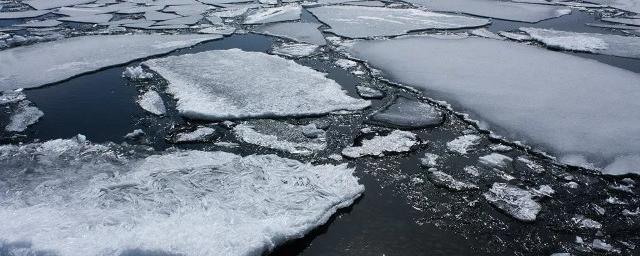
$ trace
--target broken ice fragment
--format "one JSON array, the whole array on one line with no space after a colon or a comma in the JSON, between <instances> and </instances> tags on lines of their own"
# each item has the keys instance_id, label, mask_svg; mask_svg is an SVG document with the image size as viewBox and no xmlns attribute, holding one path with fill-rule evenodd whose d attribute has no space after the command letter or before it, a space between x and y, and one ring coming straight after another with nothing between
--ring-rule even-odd
<instances>
[{"instance_id":1,"label":"broken ice fragment","mask_svg":"<svg viewBox=\"0 0 640 256\"><path fill-rule=\"evenodd\" d=\"M356 86L357 92L359 96L365 99L379 99L384 97L385 93L380 90L373 88L365 86Z\"/></svg>"},{"instance_id":2,"label":"broken ice fragment","mask_svg":"<svg viewBox=\"0 0 640 256\"><path fill-rule=\"evenodd\" d=\"M446 188L450 190L457 191L462 191L478 189L477 185L457 180L450 175L441 171L433 170L428 171L430 172L429 177L432 183L436 186Z\"/></svg>"},{"instance_id":3,"label":"broken ice fragment","mask_svg":"<svg viewBox=\"0 0 640 256\"><path fill-rule=\"evenodd\" d=\"M16 89L18 90L13 90L1 91L0 94L0 105L3 105L18 102L26 99L26 96L21 89Z\"/></svg>"},{"instance_id":4,"label":"broken ice fragment","mask_svg":"<svg viewBox=\"0 0 640 256\"><path fill-rule=\"evenodd\" d=\"M370 102L349 97L336 82L325 77L325 74L283 58L258 52L247 52L237 49L217 50L150 60L143 63L169 81L168 90L177 100L177 108L181 115L194 119L217 120L225 120L243 118L320 115L339 110L358 110L369 106Z\"/></svg>"},{"instance_id":5,"label":"broken ice fragment","mask_svg":"<svg viewBox=\"0 0 640 256\"><path fill-rule=\"evenodd\" d=\"M334 64L339 67L346 70L352 68L356 67L358 65L357 62L347 59L339 59L335 61Z\"/></svg>"},{"instance_id":6,"label":"broken ice fragment","mask_svg":"<svg viewBox=\"0 0 640 256\"><path fill-rule=\"evenodd\" d=\"M376 136L371 139L367 139L363 140L360 146L356 146L348 147L342 150L342 154L350 158L356 158L364 156L383 156L384 153L389 152L407 152L420 143L415 133L399 130L395 130L387 135L382 135Z\"/></svg>"},{"instance_id":7,"label":"broken ice fragment","mask_svg":"<svg viewBox=\"0 0 640 256\"><path fill-rule=\"evenodd\" d=\"M355 38L364 38L380 36L393 36L405 34L411 31L431 29L455 29L477 27L486 25L491 22L486 19L461 16L437 13L413 9L397 9L377 7L349 6L324 6L309 9L319 20L331 27L328 31L344 37Z\"/></svg>"},{"instance_id":8,"label":"broken ice fragment","mask_svg":"<svg viewBox=\"0 0 640 256\"><path fill-rule=\"evenodd\" d=\"M257 121L250 124L239 124L233 128L233 132L239 140L252 144L274 149L280 150L294 154L309 155L325 149L327 145L324 135L324 131L316 136L312 137L307 136L309 127L305 126L298 126L292 125L282 122L268 121Z\"/></svg>"},{"instance_id":9,"label":"broken ice fragment","mask_svg":"<svg viewBox=\"0 0 640 256\"><path fill-rule=\"evenodd\" d=\"M390 104L375 112L369 116L368 121L377 124L403 129L417 129L439 125L444 121L443 113L431 105L404 97L400 96L395 98Z\"/></svg>"},{"instance_id":10,"label":"broken ice fragment","mask_svg":"<svg viewBox=\"0 0 640 256\"><path fill-rule=\"evenodd\" d=\"M13 26L23 27L34 28L41 28L54 27L59 25L63 23L62 22L55 20L46 20L42 21L32 21L22 24L18 24Z\"/></svg>"},{"instance_id":11,"label":"broken ice fragment","mask_svg":"<svg viewBox=\"0 0 640 256\"><path fill-rule=\"evenodd\" d=\"M495 153L491 153L491 154L480 157L479 160L480 163L486 165L484 166L492 167L500 169L500 168L504 168L509 164L511 163L513 159L507 156L501 154Z\"/></svg>"},{"instance_id":12,"label":"broken ice fragment","mask_svg":"<svg viewBox=\"0 0 640 256\"><path fill-rule=\"evenodd\" d=\"M293 58L298 58L311 56L318 48L318 46L311 44L293 43L289 44L285 43L283 44L274 46L271 52L276 54Z\"/></svg>"},{"instance_id":13,"label":"broken ice fragment","mask_svg":"<svg viewBox=\"0 0 640 256\"><path fill-rule=\"evenodd\" d=\"M613 246L609 244L602 240L598 239L594 239L592 243L592 246L595 250L600 251L611 252L616 250Z\"/></svg>"},{"instance_id":14,"label":"broken ice fragment","mask_svg":"<svg viewBox=\"0 0 640 256\"><path fill-rule=\"evenodd\" d=\"M218 39L222 36L208 35L110 35L106 36L86 36L69 38L51 42L42 43L0 51L0 90L37 87L70 78L81 74L151 56L166 53L180 48L192 46L205 41Z\"/></svg>"},{"instance_id":15,"label":"broken ice fragment","mask_svg":"<svg viewBox=\"0 0 640 256\"><path fill-rule=\"evenodd\" d=\"M499 35L512 40L519 41L528 41L533 39L528 35L510 32L504 31L499 31L498 33Z\"/></svg>"},{"instance_id":16,"label":"broken ice fragment","mask_svg":"<svg viewBox=\"0 0 640 256\"><path fill-rule=\"evenodd\" d=\"M461 154L467 154L468 151L472 149L472 147L478 144L480 140L480 136L472 134L467 134L469 135L463 135L447 143L447 147L449 151L454 152Z\"/></svg>"},{"instance_id":17,"label":"broken ice fragment","mask_svg":"<svg viewBox=\"0 0 640 256\"><path fill-rule=\"evenodd\" d=\"M432 153L425 153L424 157L419 159L422 166L429 168L436 167L437 165L437 160L439 157L440 156Z\"/></svg>"},{"instance_id":18,"label":"broken ice fragment","mask_svg":"<svg viewBox=\"0 0 640 256\"><path fill-rule=\"evenodd\" d=\"M598 229L602 228L602 224L596 221L585 217L580 215L580 216L573 217L572 220L575 223L581 228L592 229Z\"/></svg>"},{"instance_id":19,"label":"broken ice fragment","mask_svg":"<svg viewBox=\"0 0 640 256\"><path fill-rule=\"evenodd\" d=\"M259 9L249 14L244 20L244 24L262 24L267 23L284 21L299 20L302 10L301 6L293 4L279 7L265 8Z\"/></svg>"},{"instance_id":20,"label":"broken ice fragment","mask_svg":"<svg viewBox=\"0 0 640 256\"><path fill-rule=\"evenodd\" d=\"M149 90L139 97L138 103L140 107L149 112L156 115L163 115L167 112L163 101L159 94L155 91Z\"/></svg>"},{"instance_id":21,"label":"broken ice fragment","mask_svg":"<svg viewBox=\"0 0 640 256\"><path fill-rule=\"evenodd\" d=\"M126 139L132 140L136 140L142 138L145 134L145 132L141 129L135 129L135 130L131 132L126 134L124 137Z\"/></svg>"},{"instance_id":22,"label":"broken ice fragment","mask_svg":"<svg viewBox=\"0 0 640 256\"><path fill-rule=\"evenodd\" d=\"M133 80L140 80L149 79L153 77L153 74L144 71L142 67L138 65L139 66L131 67L126 67L124 72L123 72L122 76Z\"/></svg>"},{"instance_id":23,"label":"broken ice fragment","mask_svg":"<svg viewBox=\"0 0 640 256\"><path fill-rule=\"evenodd\" d=\"M214 128L206 127L199 127L193 131L189 132L184 132L176 134L173 138L174 143L197 142L206 142L210 140L216 134L216 130Z\"/></svg>"},{"instance_id":24,"label":"broken ice fragment","mask_svg":"<svg viewBox=\"0 0 640 256\"><path fill-rule=\"evenodd\" d=\"M475 29L470 31L471 34L477 36L482 37L499 40L505 40L502 37L484 28L478 28L480 29Z\"/></svg>"},{"instance_id":25,"label":"broken ice fragment","mask_svg":"<svg viewBox=\"0 0 640 256\"><path fill-rule=\"evenodd\" d=\"M76 5L89 3L94 2L96 1L94 0L54 0L56 1L50 0L26 0L28 1L24 1L24 3L38 10L47 9L51 9L59 7Z\"/></svg>"},{"instance_id":26,"label":"broken ice fragment","mask_svg":"<svg viewBox=\"0 0 640 256\"><path fill-rule=\"evenodd\" d=\"M316 23L307 23L290 22L286 23L281 23L266 25L258 28L254 30L254 32L264 34L281 37L293 40L302 43L314 44L317 45L322 46L326 44L326 40L322 34L318 29L321 25Z\"/></svg>"},{"instance_id":27,"label":"broken ice fragment","mask_svg":"<svg viewBox=\"0 0 640 256\"><path fill-rule=\"evenodd\" d=\"M516 219L526 222L535 221L537 216L541 209L541 205L537 202L533 200L533 196L530 192L508 184L502 183L494 183L489 191L483 194L487 201L493 205Z\"/></svg>"},{"instance_id":28,"label":"broken ice fragment","mask_svg":"<svg viewBox=\"0 0 640 256\"><path fill-rule=\"evenodd\" d=\"M11 132L21 132L27 129L27 127L31 125L36 123L44 114L41 110L31 104L31 102L27 100L24 100L17 104L15 111L12 114L10 118L10 123L5 126L5 130Z\"/></svg>"}]
</instances>

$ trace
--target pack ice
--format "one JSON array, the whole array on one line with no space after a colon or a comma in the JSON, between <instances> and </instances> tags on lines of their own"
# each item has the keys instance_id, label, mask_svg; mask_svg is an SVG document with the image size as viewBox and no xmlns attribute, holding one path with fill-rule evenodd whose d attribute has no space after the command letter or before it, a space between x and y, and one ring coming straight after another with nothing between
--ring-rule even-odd
<instances>
[{"instance_id":1,"label":"pack ice","mask_svg":"<svg viewBox=\"0 0 640 256\"><path fill-rule=\"evenodd\" d=\"M348 96L336 82L325 77L325 74L280 57L257 52L247 52L237 49L217 50L150 60L143 63L166 79L169 83L167 91L177 99L177 108L181 115L194 119L217 120L264 117L305 116L326 114L338 110L358 110L369 106L370 102Z\"/></svg>"},{"instance_id":2,"label":"pack ice","mask_svg":"<svg viewBox=\"0 0 640 256\"><path fill-rule=\"evenodd\" d=\"M530 35L533 39L542 43L549 48L560 49L574 51L578 51L633 58L640 58L640 37L614 35L591 33L583 33L560 31L550 29L528 28L519 28Z\"/></svg>"},{"instance_id":3,"label":"pack ice","mask_svg":"<svg viewBox=\"0 0 640 256\"><path fill-rule=\"evenodd\" d=\"M90 144L81 136L71 139L61 139L32 144L0 146L0 163L3 167L0 177L0 245L8 255L59 255L63 256L106 255L122 255L132 251L149 251L164 255L261 255L288 240L299 238L325 222L339 209L350 205L365 190L353 174L354 170L344 165L311 165L273 155L253 155L244 157L226 152L178 151L147 154L131 146Z\"/></svg>"},{"instance_id":4,"label":"pack ice","mask_svg":"<svg viewBox=\"0 0 640 256\"><path fill-rule=\"evenodd\" d=\"M70 38L61 40L8 49L0 52L0 90L37 87L67 79L81 74L147 57L166 53L180 48L189 47L205 41L218 39L222 36L214 35L107 35L103 36L87 36Z\"/></svg>"},{"instance_id":5,"label":"pack ice","mask_svg":"<svg viewBox=\"0 0 640 256\"><path fill-rule=\"evenodd\" d=\"M454 29L476 27L487 25L491 22L486 19L468 17L430 12L414 9L396 9L377 7L351 6L325 6L309 9L319 20L331 27L331 29L327 30L338 35L351 38L363 38L381 36L395 36L405 34L411 31L431 29Z\"/></svg>"},{"instance_id":6,"label":"pack ice","mask_svg":"<svg viewBox=\"0 0 640 256\"><path fill-rule=\"evenodd\" d=\"M517 21L534 23L544 20L563 16L571 13L571 9L564 7L558 7L550 5L531 4L517 3L508 1L490 0L406 0L412 4L425 7L430 10L436 11L455 12L467 13L468 14L505 20Z\"/></svg>"},{"instance_id":7,"label":"pack ice","mask_svg":"<svg viewBox=\"0 0 640 256\"><path fill-rule=\"evenodd\" d=\"M416 37L381 41L368 41L355 43L350 51L353 57L365 60L375 68L382 70L383 75L398 82L423 90L433 97L446 100L458 111L469 113L471 118L482 121L492 130L508 138L522 141L556 156L563 162L585 166L591 164L609 174L620 174L628 172L640 173L640 111L640 86L640 75L595 61L512 42L480 38L442 39L427 37ZM451 72L455 69L455 77Z\"/></svg>"}]
</instances>

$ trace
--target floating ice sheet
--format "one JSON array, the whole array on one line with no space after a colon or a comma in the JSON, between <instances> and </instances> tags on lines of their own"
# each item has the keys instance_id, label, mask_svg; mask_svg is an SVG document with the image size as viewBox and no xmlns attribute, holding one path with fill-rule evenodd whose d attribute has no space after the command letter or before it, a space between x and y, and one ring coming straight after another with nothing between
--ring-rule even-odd
<instances>
[{"instance_id":1,"label":"floating ice sheet","mask_svg":"<svg viewBox=\"0 0 640 256\"><path fill-rule=\"evenodd\" d=\"M318 29L321 25L316 23L300 23L289 22L287 23L280 23L268 25L263 26L254 30L257 33L265 34L275 36L281 37L297 41L297 42L313 44L322 46L326 44L326 40L322 34Z\"/></svg>"},{"instance_id":2,"label":"floating ice sheet","mask_svg":"<svg viewBox=\"0 0 640 256\"><path fill-rule=\"evenodd\" d=\"M416 9L396 9L376 7L350 6L325 6L309 9L319 20L331 27L331 29L327 30L338 35L353 38L363 38L381 36L393 36L405 34L411 31L431 29L454 29L476 27L487 25L491 22L486 19L468 17L430 12Z\"/></svg>"},{"instance_id":3,"label":"floating ice sheet","mask_svg":"<svg viewBox=\"0 0 640 256\"><path fill-rule=\"evenodd\" d=\"M149 11L144 14L145 19L149 21L161 21L175 19L183 17L175 14L159 12L157 11Z\"/></svg>"},{"instance_id":4,"label":"floating ice sheet","mask_svg":"<svg viewBox=\"0 0 640 256\"><path fill-rule=\"evenodd\" d=\"M97 15L79 16L75 16L59 18L57 19L60 21L76 22L83 23L93 23L95 24L100 23L104 23L109 21L113 18L113 14L95 14Z\"/></svg>"},{"instance_id":5,"label":"floating ice sheet","mask_svg":"<svg viewBox=\"0 0 640 256\"><path fill-rule=\"evenodd\" d=\"M126 63L138 59L169 52L179 48L188 47L204 41L218 39L222 36L210 35L110 35L108 36L91 36L77 37L4 50L0 52L0 90L37 87L67 79L85 73L111 66Z\"/></svg>"},{"instance_id":6,"label":"floating ice sheet","mask_svg":"<svg viewBox=\"0 0 640 256\"><path fill-rule=\"evenodd\" d=\"M347 96L339 84L325 77L325 74L283 58L258 52L247 52L237 49L217 50L193 54L174 56L146 61L144 64L161 75L169 82L168 91L178 100L177 107L181 114L190 118L212 120L219 120L243 118L320 115L339 110L357 110L367 107L371 102Z\"/></svg>"},{"instance_id":7,"label":"floating ice sheet","mask_svg":"<svg viewBox=\"0 0 640 256\"><path fill-rule=\"evenodd\" d=\"M49 11L22 11L20 12L0 12L0 20L3 19L14 19L31 18L41 16L50 13Z\"/></svg>"},{"instance_id":8,"label":"floating ice sheet","mask_svg":"<svg viewBox=\"0 0 640 256\"><path fill-rule=\"evenodd\" d=\"M178 151L159 153L148 156L123 156L122 151L131 152L134 148L111 145L97 145L86 142L81 135L74 139L50 141L19 146L7 145L0 146L0 164L3 168L0 177L3 183L0 187L0 240L7 244L17 243L27 245L7 254L33 255L43 252L64 256L107 255L123 255L133 249L171 255L261 255L288 240L299 238L327 221L339 209L350 205L364 190L348 165L311 165L273 155L253 155L244 157L226 152Z\"/></svg>"},{"instance_id":9,"label":"floating ice sheet","mask_svg":"<svg viewBox=\"0 0 640 256\"><path fill-rule=\"evenodd\" d=\"M239 124L233 128L234 133L239 140L252 144L268 148L285 151L293 154L308 155L324 150L327 146L326 142L325 133L322 131L320 135L313 138L308 138L304 132L305 127L293 125L287 123L276 121L266 120L264 121L255 121L248 124Z\"/></svg>"},{"instance_id":10,"label":"floating ice sheet","mask_svg":"<svg viewBox=\"0 0 640 256\"><path fill-rule=\"evenodd\" d=\"M395 130L388 134L389 135L376 136L371 139L367 139L363 140L360 146L354 146L345 148L341 151L343 155L352 158L356 158L364 156L382 156L386 153L395 152L407 152L420 143L416 134L406 131Z\"/></svg>"},{"instance_id":11,"label":"floating ice sheet","mask_svg":"<svg viewBox=\"0 0 640 256\"><path fill-rule=\"evenodd\" d=\"M595 61L512 42L477 38L455 39L440 39L425 37L381 41L357 42L350 51L354 57L366 60L374 67L383 71L384 75L396 81L428 92L433 98L447 100L456 110L469 113L471 118L483 121L490 129L509 138L522 141L557 156L563 161L570 159L587 160L571 163L585 165L592 163L606 173L617 174L628 172L640 173L640 116L640 86L640 75ZM606 167L615 162L619 164Z\"/></svg>"},{"instance_id":12,"label":"floating ice sheet","mask_svg":"<svg viewBox=\"0 0 640 256\"><path fill-rule=\"evenodd\" d=\"M249 14L244 20L244 24L261 24L275 22L288 21L295 20L299 20L302 12L302 7L298 5L294 4L278 7L266 8L258 9Z\"/></svg>"},{"instance_id":13,"label":"floating ice sheet","mask_svg":"<svg viewBox=\"0 0 640 256\"><path fill-rule=\"evenodd\" d=\"M215 9L215 7L208 5L200 4L196 4L198 5L189 5L169 6L162 11L167 12L171 12L175 13L179 15L188 16L200 15L204 13L209 10Z\"/></svg>"},{"instance_id":14,"label":"floating ice sheet","mask_svg":"<svg viewBox=\"0 0 640 256\"><path fill-rule=\"evenodd\" d=\"M508 1L488 0L407 0L407 2L417 5L425 7L430 10L437 11L456 12L460 12L474 15L499 19L534 23L548 19L559 17L571 13L571 9L564 7L559 7L547 5L517 3Z\"/></svg>"},{"instance_id":15,"label":"floating ice sheet","mask_svg":"<svg viewBox=\"0 0 640 256\"><path fill-rule=\"evenodd\" d=\"M163 21L157 22L159 23L154 24L154 26L158 26L177 25L191 25L195 24L204 18L203 17L202 15L193 15L195 16L182 17Z\"/></svg>"},{"instance_id":16,"label":"floating ice sheet","mask_svg":"<svg viewBox=\"0 0 640 256\"><path fill-rule=\"evenodd\" d=\"M221 26L214 26L202 29L198 31L198 33L209 34L232 35L236 30L236 28L231 26L225 25Z\"/></svg>"},{"instance_id":17,"label":"floating ice sheet","mask_svg":"<svg viewBox=\"0 0 640 256\"><path fill-rule=\"evenodd\" d=\"M369 117L368 121L374 123L402 129L416 129L439 125L444 121L443 113L436 108L428 104L400 96L395 99L392 103L380 110L374 113Z\"/></svg>"},{"instance_id":18,"label":"floating ice sheet","mask_svg":"<svg viewBox=\"0 0 640 256\"><path fill-rule=\"evenodd\" d=\"M26 0L28 1L23 1L23 3L27 4L34 8L38 10L47 9L51 9L59 7L76 5L89 3L91 2L95 2L95 0Z\"/></svg>"}]
</instances>

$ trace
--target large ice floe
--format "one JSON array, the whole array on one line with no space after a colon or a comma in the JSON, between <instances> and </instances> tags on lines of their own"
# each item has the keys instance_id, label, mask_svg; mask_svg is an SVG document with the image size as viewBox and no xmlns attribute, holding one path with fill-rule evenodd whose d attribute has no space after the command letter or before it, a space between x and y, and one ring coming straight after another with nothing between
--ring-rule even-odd
<instances>
[{"instance_id":1,"label":"large ice floe","mask_svg":"<svg viewBox=\"0 0 640 256\"><path fill-rule=\"evenodd\" d=\"M313 44L321 46L327 44L322 33L317 29L322 25L317 23L310 23L290 22L288 23L279 23L267 25L256 29L255 32L258 33L281 37L297 41L296 42Z\"/></svg>"},{"instance_id":2,"label":"large ice floe","mask_svg":"<svg viewBox=\"0 0 640 256\"><path fill-rule=\"evenodd\" d=\"M90 36L78 37L8 49L0 52L0 90L37 87L56 82L89 72L147 57L166 53L180 48L189 47L201 42L222 38L218 35L110 35L106 36Z\"/></svg>"},{"instance_id":3,"label":"large ice floe","mask_svg":"<svg viewBox=\"0 0 640 256\"><path fill-rule=\"evenodd\" d=\"M167 91L177 99L177 108L181 115L194 119L219 120L260 117L305 116L326 114L337 110L358 110L369 106L370 102L348 96L336 82L325 77L325 74L280 57L257 52L247 52L237 49L217 50L150 60L143 63L166 79L169 83Z\"/></svg>"},{"instance_id":4,"label":"large ice floe","mask_svg":"<svg viewBox=\"0 0 640 256\"><path fill-rule=\"evenodd\" d=\"M456 12L460 12L479 16L488 17L505 20L517 21L534 23L543 20L563 16L571 13L571 9L564 7L560 7L549 5L530 4L518 3L508 1L492 0L407 0L407 2L420 6L426 7L427 9L435 11Z\"/></svg>"},{"instance_id":5,"label":"large ice floe","mask_svg":"<svg viewBox=\"0 0 640 256\"><path fill-rule=\"evenodd\" d=\"M331 27L328 31L338 35L353 38L363 38L381 36L395 36L405 34L411 31L433 29L455 29L477 27L486 25L491 22L487 19L467 17L458 15L453 15L424 11L416 9L396 9L376 7L350 6L324 6L308 10L320 20Z\"/></svg>"},{"instance_id":6,"label":"large ice floe","mask_svg":"<svg viewBox=\"0 0 640 256\"><path fill-rule=\"evenodd\" d=\"M533 39L542 43L546 46L550 48L574 51L578 51L633 58L640 58L640 37L613 35L590 33L583 33L560 31L550 29L530 28L519 28L530 35Z\"/></svg>"},{"instance_id":7,"label":"large ice floe","mask_svg":"<svg viewBox=\"0 0 640 256\"><path fill-rule=\"evenodd\" d=\"M0 146L0 163L3 167L0 177L0 246L6 255L59 255L63 256L108 255L122 255L132 251L145 251L170 255L260 255L288 240L299 238L324 223L339 209L351 205L363 192L364 188L346 165L312 165L272 155L253 155L244 157L224 152L186 151L179 150L148 155L132 148L113 144L98 145L87 142L82 135L72 139L61 139L32 144Z\"/></svg>"},{"instance_id":8,"label":"large ice floe","mask_svg":"<svg viewBox=\"0 0 640 256\"><path fill-rule=\"evenodd\" d=\"M363 59L394 81L423 90L434 98L446 100L458 111L469 113L471 118L482 121L489 129L510 139L519 140L544 150L558 157L561 162L602 169L607 174L640 173L640 111L640 86L640 75L595 61L512 42L478 38L452 39L441 39L429 37L415 37L391 40L359 42L353 45L350 52L353 57ZM456 76L451 76L451 70L455 70Z\"/></svg>"}]
</instances>

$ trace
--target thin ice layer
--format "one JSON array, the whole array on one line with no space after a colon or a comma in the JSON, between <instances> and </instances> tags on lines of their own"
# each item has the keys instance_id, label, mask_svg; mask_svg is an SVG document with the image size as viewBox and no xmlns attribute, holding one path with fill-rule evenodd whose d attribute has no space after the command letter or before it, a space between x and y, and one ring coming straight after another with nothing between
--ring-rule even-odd
<instances>
[{"instance_id":1,"label":"thin ice layer","mask_svg":"<svg viewBox=\"0 0 640 256\"><path fill-rule=\"evenodd\" d=\"M256 10L248 15L245 19L243 24L261 24L275 22L288 21L295 20L299 20L302 12L302 7L296 4L292 4L279 7L265 8L260 9Z\"/></svg>"},{"instance_id":2,"label":"thin ice layer","mask_svg":"<svg viewBox=\"0 0 640 256\"><path fill-rule=\"evenodd\" d=\"M87 36L70 38L61 40L8 49L0 52L0 91L19 88L33 88L67 79L78 75L107 67L126 63L138 59L166 53L181 48L192 46L198 43L221 38L221 36L211 35L109 35L107 36Z\"/></svg>"},{"instance_id":3,"label":"thin ice layer","mask_svg":"<svg viewBox=\"0 0 640 256\"><path fill-rule=\"evenodd\" d=\"M459 12L480 16L506 20L535 23L544 20L563 16L571 13L571 9L564 7L558 7L550 5L528 4L518 3L506 1L490 0L408 0L406 1L415 5L422 6L434 11Z\"/></svg>"},{"instance_id":4,"label":"thin ice layer","mask_svg":"<svg viewBox=\"0 0 640 256\"><path fill-rule=\"evenodd\" d=\"M219 120L246 118L320 115L339 110L358 110L369 106L370 102L349 97L336 82L325 77L325 74L283 58L258 52L247 52L237 49L218 50L174 56L146 61L144 65L157 72L169 82L168 90L177 100L177 108L181 115L194 119Z\"/></svg>"},{"instance_id":5,"label":"thin ice layer","mask_svg":"<svg viewBox=\"0 0 640 256\"><path fill-rule=\"evenodd\" d=\"M288 240L299 238L325 222L339 209L350 205L364 190L348 165L311 165L273 155L253 155L244 157L224 152L182 151L155 153L147 157L130 155L135 148L110 144L97 145L86 142L82 136L78 138L17 146L11 145L0 146L0 163L3 167L0 177L0 240L8 244L22 244L17 252L9 251L8 255L35 255L39 252L64 256L107 255L119 255L138 250L170 255L261 255Z\"/></svg>"},{"instance_id":6,"label":"thin ice layer","mask_svg":"<svg viewBox=\"0 0 640 256\"><path fill-rule=\"evenodd\" d=\"M331 29L327 30L338 35L353 38L363 38L381 36L393 36L405 34L411 31L431 29L457 29L483 26L491 23L487 19L467 17L457 15L453 15L424 11L416 9L396 9L377 7L351 6L324 6L309 9L319 20L331 27Z\"/></svg>"},{"instance_id":7,"label":"thin ice layer","mask_svg":"<svg viewBox=\"0 0 640 256\"><path fill-rule=\"evenodd\" d=\"M368 121L378 124L404 129L417 129L441 124L443 121L443 113L431 105L404 97L396 97L391 104L376 112L369 116Z\"/></svg>"},{"instance_id":8,"label":"thin ice layer","mask_svg":"<svg viewBox=\"0 0 640 256\"><path fill-rule=\"evenodd\" d=\"M640 58L640 37L614 35L591 33L579 33L575 32L559 31L551 29L527 28L521 28L519 29L529 34L533 39L538 41L550 48L574 51L578 51L633 58Z\"/></svg>"},{"instance_id":9,"label":"thin ice layer","mask_svg":"<svg viewBox=\"0 0 640 256\"><path fill-rule=\"evenodd\" d=\"M621 165L625 166L626 172L640 173L640 158L640 110L640 86L640 75L595 61L512 42L478 38L454 39L441 39L421 37L356 43L350 51L354 57L366 60L374 67L382 70L385 76L395 81L426 91L433 98L447 100L456 110L469 113L470 117L481 121L497 133L542 149L562 159L586 159L581 164L591 164L607 173L620 174ZM613 162L617 163L615 171L606 167ZM615 161L624 158L629 161Z\"/></svg>"},{"instance_id":10,"label":"thin ice layer","mask_svg":"<svg viewBox=\"0 0 640 256\"><path fill-rule=\"evenodd\" d=\"M640 13L640 2L636 0L590 0L587 2L590 2L609 6L623 10L632 12L636 13Z\"/></svg>"},{"instance_id":11,"label":"thin ice layer","mask_svg":"<svg viewBox=\"0 0 640 256\"><path fill-rule=\"evenodd\" d=\"M297 41L297 42L313 44L321 46L327 44L322 33L317 29L322 25L317 23L298 23L290 22L288 23L280 23L268 25L261 27L256 29L255 32L258 33L281 37Z\"/></svg>"}]
</instances>

